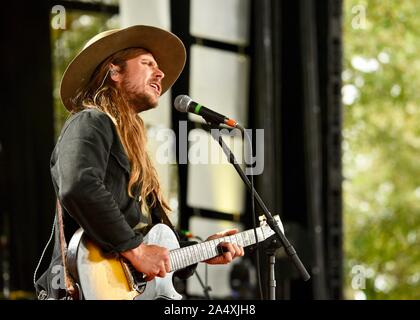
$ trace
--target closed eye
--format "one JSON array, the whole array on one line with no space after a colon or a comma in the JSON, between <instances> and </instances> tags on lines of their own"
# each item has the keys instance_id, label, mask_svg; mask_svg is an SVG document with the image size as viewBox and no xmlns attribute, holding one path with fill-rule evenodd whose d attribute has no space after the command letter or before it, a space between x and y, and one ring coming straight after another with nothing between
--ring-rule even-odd
<instances>
[{"instance_id":1,"label":"closed eye","mask_svg":"<svg viewBox=\"0 0 420 320\"><path fill-rule=\"evenodd\" d=\"M157 63L151 60L142 60L142 64L147 65L151 67L156 67L156 68L158 67Z\"/></svg>"}]
</instances>

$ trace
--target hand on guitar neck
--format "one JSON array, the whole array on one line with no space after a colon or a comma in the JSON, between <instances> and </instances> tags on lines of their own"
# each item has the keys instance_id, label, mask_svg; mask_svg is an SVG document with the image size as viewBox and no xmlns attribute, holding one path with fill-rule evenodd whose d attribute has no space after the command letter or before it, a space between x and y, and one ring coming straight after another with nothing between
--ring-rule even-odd
<instances>
[{"instance_id":1,"label":"hand on guitar neck","mask_svg":"<svg viewBox=\"0 0 420 320\"><path fill-rule=\"evenodd\" d=\"M143 243L138 246L138 247L121 253L121 255L131 263L136 270L142 273L146 276L145 280L149 281L157 277L164 278L168 272L170 272L171 268L169 256L169 250L163 247L155 245L147 245ZM223 253L220 255L205 261L203 261L209 264L228 264L235 258L243 256L244 252L243 248L235 243L221 242L219 245ZM214 234L207 238L206 241L232 235L237 233L237 229L231 229Z\"/></svg>"},{"instance_id":2,"label":"hand on guitar neck","mask_svg":"<svg viewBox=\"0 0 420 320\"><path fill-rule=\"evenodd\" d=\"M244 249L240 246L235 243L221 242L218 246L223 250L223 254L215 257L211 259L204 261L209 264L225 264L229 263L234 259L238 257L244 256ZM238 232L236 229L230 229L215 234L207 238L206 241L212 240L223 237L232 235Z\"/></svg>"}]
</instances>

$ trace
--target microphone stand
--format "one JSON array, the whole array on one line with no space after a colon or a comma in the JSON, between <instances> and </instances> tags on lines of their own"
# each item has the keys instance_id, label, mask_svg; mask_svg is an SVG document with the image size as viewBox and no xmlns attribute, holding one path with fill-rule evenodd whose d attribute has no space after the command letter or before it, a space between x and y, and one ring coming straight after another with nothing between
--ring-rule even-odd
<instances>
[{"instance_id":1,"label":"microphone stand","mask_svg":"<svg viewBox=\"0 0 420 320\"><path fill-rule=\"evenodd\" d=\"M233 166L252 194L263 211L266 218L267 223L275 233L280 242L278 245L277 241L273 240L271 245L276 248L282 246L294 265L295 265L303 280L306 281L310 279L310 276L305 267L298 256L296 251L279 227L278 222L274 219L262 199L257 192L252 186L251 183L246 175L238 164L230 148L225 144L219 131L217 135L210 134L219 144L230 162ZM274 269L275 258L274 253L275 249L271 249L269 253L270 269L269 276L270 274L270 300L275 300L275 289L276 285ZM220 129L219 125L208 123L211 129ZM245 137L246 133L243 127L237 125L237 128L240 129Z\"/></svg>"},{"instance_id":2,"label":"microphone stand","mask_svg":"<svg viewBox=\"0 0 420 320\"><path fill-rule=\"evenodd\" d=\"M198 280L203 290L203 292L207 300L211 300L211 298L208 292L212 290L210 286L207 285L207 283L204 283L201 278L196 269L194 272L197 277ZM207 269L207 266L206 267Z\"/></svg>"}]
</instances>

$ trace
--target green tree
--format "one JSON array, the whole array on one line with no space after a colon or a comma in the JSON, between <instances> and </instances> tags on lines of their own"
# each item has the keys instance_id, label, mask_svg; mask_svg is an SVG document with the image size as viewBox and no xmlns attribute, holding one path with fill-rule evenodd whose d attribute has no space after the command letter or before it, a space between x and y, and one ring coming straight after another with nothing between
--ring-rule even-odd
<instances>
[{"instance_id":1,"label":"green tree","mask_svg":"<svg viewBox=\"0 0 420 320\"><path fill-rule=\"evenodd\" d=\"M420 22L419 17L420 2L416 0L394 1L364 0L345 0L344 5L344 53L343 89L344 117L343 146L344 188L345 272L347 298L386 299L420 299L420 177L420 77ZM365 277L359 283L357 276Z\"/></svg>"},{"instance_id":2,"label":"green tree","mask_svg":"<svg viewBox=\"0 0 420 320\"><path fill-rule=\"evenodd\" d=\"M100 32L119 27L118 16L113 16L109 14L74 10L66 10L66 25L65 29L56 29L51 26L51 42L53 70L53 88L55 124L55 132L57 137L60 132L62 127L69 114L62 103L60 97L60 86L61 78L66 68L69 63L83 47L88 40Z\"/></svg>"}]
</instances>

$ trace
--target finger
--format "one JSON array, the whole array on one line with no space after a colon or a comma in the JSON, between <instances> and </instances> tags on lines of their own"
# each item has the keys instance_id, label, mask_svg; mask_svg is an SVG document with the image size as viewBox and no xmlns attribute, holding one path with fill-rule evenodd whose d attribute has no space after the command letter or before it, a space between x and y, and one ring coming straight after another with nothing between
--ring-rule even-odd
<instances>
[{"instance_id":1,"label":"finger","mask_svg":"<svg viewBox=\"0 0 420 320\"><path fill-rule=\"evenodd\" d=\"M164 261L162 261L160 270L159 271L162 277L165 277L169 270L169 260L167 263L164 259Z\"/></svg>"},{"instance_id":2,"label":"finger","mask_svg":"<svg viewBox=\"0 0 420 320\"><path fill-rule=\"evenodd\" d=\"M162 263L163 261L163 266L166 272L170 272L171 268L170 260L168 256L166 256L165 258L164 256Z\"/></svg>"},{"instance_id":3,"label":"finger","mask_svg":"<svg viewBox=\"0 0 420 320\"><path fill-rule=\"evenodd\" d=\"M231 252L227 252L223 254L225 262L226 263L230 263L233 259L232 254Z\"/></svg>"},{"instance_id":4,"label":"finger","mask_svg":"<svg viewBox=\"0 0 420 320\"><path fill-rule=\"evenodd\" d=\"M235 254L235 249L233 248L233 244L229 242L222 242L218 245L222 248L223 252L223 253L228 252L232 253L230 254Z\"/></svg>"},{"instance_id":5,"label":"finger","mask_svg":"<svg viewBox=\"0 0 420 320\"><path fill-rule=\"evenodd\" d=\"M170 261L169 260L165 262L165 269L168 274L171 270L171 268Z\"/></svg>"},{"instance_id":6,"label":"finger","mask_svg":"<svg viewBox=\"0 0 420 320\"><path fill-rule=\"evenodd\" d=\"M241 255L241 251L240 247L236 244L233 244L233 248L235 252L234 257L242 256Z\"/></svg>"},{"instance_id":7,"label":"finger","mask_svg":"<svg viewBox=\"0 0 420 320\"><path fill-rule=\"evenodd\" d=\"M232 235L237 233L239 231L236 229L229 229L227 230L226 230L222 232L222 236L227 236Z\"/></svg>"},{"instance_id":8,"label":"finger","mask_svg":"<svg viewBox=\"0 0 420 320\"><path fill-rule=\"evenodd\" d=\"M162 265L157 275L159 277L165 278L163 277L165 277L167 272L166 273L166 269L164 265Z\"/></svg>"},{"instance_id":9,"label":"finger","mask_svg":"<svg viewBox=\"0 0 420 320\"><path fill-rule=\"evenodd\" d=\"M150 281L154 279L155 277L155 275L148 275L145 277L145 281Z\"/></svg>"},{"instance_id":10,"label":"finger","mask_svg":"<svg viewBox=\"0 0 420 320\"><path fill-rule=\"evenodd\" d=\"M225 252L230 252L233 258L235 255L235 251L234 247L232 243L224 242L221 243L221 244L224 249Z\"/></svg>"}]
</instances>

